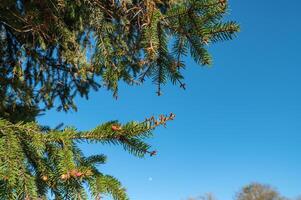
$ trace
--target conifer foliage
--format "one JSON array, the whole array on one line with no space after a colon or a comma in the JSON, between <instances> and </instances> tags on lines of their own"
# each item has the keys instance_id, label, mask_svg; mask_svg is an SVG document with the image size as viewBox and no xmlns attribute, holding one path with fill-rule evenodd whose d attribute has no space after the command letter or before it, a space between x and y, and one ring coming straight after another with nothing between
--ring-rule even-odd
<instances>
[{"instance_id":1,"label":"conifer foliage","mask_svg":"<svg viewBox=\"0 0 301 200\"><path fill-rule=\"evenodd\" d=\"M0 164L0 199L46 199L49 191L58 199L87 199L87 187L92 195L98 200L102 194L111 194L115 200L127 199L125 191L117 179L101 173L96 166L105 162L105 155L86 157L77 146L78 142L95 142L105 144L109 143L123 146L127 151L141 158L146 154L155 155L157 151L150 151L150 146L143 140L152 136L151 130L160 125L165 125L168 120L174 119L174 115L162 116L157 120L153 117L142 122L131 122L122 125L117 120L105 123L90 131L78 131L73 128L53 129L37 124L34 119L44 110L56 107L60 111L76 110L74 99L77 95L88 98L89 92L103 87L113 91L114 97L118 96L118 85L121 80L130 85L139 85L149 77L157 87L157 94L161 95L161 87L169 81L185 89L181 70L186 67L182 58L190 55L199 65L211 65L212 59L206 48L211 43L232 39L239 30L239 26L234 21L226 22L222 19L227 12L228 4L225 0L61 0L1 0L0 7Z\"/></svg>"},{"instance_id":2,"label":"conifer foliage","mask_svg":"<svg viewBox=\"0 0 301 200\"><path fill-rule=\"evenodd\" d=\"M102 174L96 167L97 164L104 164L106 159L105 155L96 155L85 157L77 146L77 142L91 142L96 143L122 145L124 149L136 156L142 157L146 154L154 155L157 151L149 151L150 146L142 140L152 136L151 130L160 125L166 125L167 120L173 120L175 116L172 114L168 116L162 116L157 121L152 117L140 123L136 122L132 122L122 125L115 121L108 122L101 125L90 131L78 131L73 128L66 128L63 130L52 130L46 127L41 127L34 122L22 123L24 122L12 123L6 120L0 120L0 199L46 199L48 190L52 192L56 199L87 199L87 192L84 186L87 185L91 194L98 200L101 194L110 194L116 199L127 199L125 191L117 179L111 176Z\"/></svg>"}]
</instances>

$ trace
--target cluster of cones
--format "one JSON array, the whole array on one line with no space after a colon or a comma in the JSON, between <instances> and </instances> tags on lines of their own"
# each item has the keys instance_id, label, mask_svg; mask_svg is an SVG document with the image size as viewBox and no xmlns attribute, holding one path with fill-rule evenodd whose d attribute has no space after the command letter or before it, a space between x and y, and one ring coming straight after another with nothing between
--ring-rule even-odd
<instances>
[{"instance_id":1,"label":"cluster of cones","mask_svg":"<svg viewBox=\"0 0 301 200\"><path fill-rule=\"evenodd\" d=\"M93 174L91 170L87 170L84 172L80 171L76 169L74 169L69 171L65 174L62 174L60 178L63 180L66 180L72 178L78 178L90 176Z\"/></svg>"}]
</instances>

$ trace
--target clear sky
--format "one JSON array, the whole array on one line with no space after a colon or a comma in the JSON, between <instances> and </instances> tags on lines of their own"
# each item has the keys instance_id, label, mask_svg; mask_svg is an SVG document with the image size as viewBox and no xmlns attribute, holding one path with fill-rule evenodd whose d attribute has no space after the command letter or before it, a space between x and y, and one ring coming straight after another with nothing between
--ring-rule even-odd
<instances>
[{"instance_id":1,"label":"clear sky","mask_svg":"<svg viewBox=\"0 0 301 200\"><path fill-rule=\"evenodd\" d=\"M91 94L89 101L77 98L79 112L66 114L51 111L38 119L41 123L53 126L63 122L67 125L73 125L81 130L88 130L103 122L114 119L124 122L132 120L142 120L148 116L172 112L177 115L176 120L168 124L166 129L160 128L155 131L155 137L149 141L158 152L158 156L141 159L136 158L123 151L121 147L96 145L82 145L85 153L105 153L108 157L108 163L99 167L105 172L120 179L126 188L132 200L182 200L208 192L214 193L219 200L230 200L241 186L254 181L274 185L284 196L293 197L301 194L301 68L300 60L301 30L301 1L297 0L282 1L278 0L230 0L231 14L229 18L239 21L242 31L234 41L216 44L210 49L215 59L212 68L198 67L190 58L186 58L187 68L185 72L187 87L186 91L169 85L164 88L164 95L160 97L155 95L156 87L148 83L140 87L120 86L120 97L116 102L108 91L103 90Z\"/></svg>"}]
</instances>

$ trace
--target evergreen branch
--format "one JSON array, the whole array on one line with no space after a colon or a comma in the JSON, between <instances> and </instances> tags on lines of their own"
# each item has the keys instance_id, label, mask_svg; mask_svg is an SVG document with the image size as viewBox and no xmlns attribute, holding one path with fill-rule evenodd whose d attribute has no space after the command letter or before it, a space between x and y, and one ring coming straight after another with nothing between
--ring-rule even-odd
<instances>
[{"instance_id":1,"label":"evergreen branch","mask_svg":"<svg viewBox=\"0 0 301 200\"><path fill-rule=\"evenodd\" d=\"M84 185L89 184L91 195L100 199L102 195L110 194L115 200L127 200L126 192L118 180L113 177L102 174L96 165L105 163L106 158L103 154L86 157L79 147L79 142L121 145L126 151L139 157L156 155L157 151L152 151L150 145L146 143L146 139L152 136L152 131L159 126L165 126L167 121L174 119L174 113L167 116L161 115L158 120L152 117L142 122L131 122L122 124L117 121L110 121L88 131L79 131L73 128L57 128L53 129L41 126L34 121L44 107L49 109L54 107L54 102L59 102L57 109L66 111L77 108L74 102L76 95L87 98L91 89L97 90L101 86L100 79L116 98L120 79L128 85L133 85L137 77L142 80L147 77L152 79L158 88L158 94L161 94L162 86L169 81L184 88L183 77L180 69L185 68L185 64L181 59L189 53L197 63L206 65L211 63L211 57L206 47L208 43L232 39L239 30L239 26L234 22L222 22L227 10L227 0L192 0L170 1L153 0L141 1L116 1L86 0L68 1L64 0L18 1L4 0L0 5L0 116L0 199L47 199L49 192L57 199L88 199Z\"/></svg>"},{"instance_id":2,"label":"evergreen branch","mask_svg":"<svg viewBox=\"0 0 301 200\"><path fill-rule=\"evenodd\" d=\"M134 122L130 122L124 125L120 125L117 121L108 122L98 127L91 131L77 131L71 128L68 128L61 131L48 129L44 129L33 122L27 123L20 122L15 124L0 118L0 181L4 182L2 188L6 188L7 196L18 194L8 188L16 184L19 179L18 174L23 174L24 181L19 183L26 183L27 191L26 195L31 198L35 195L43 196L47 190L52 191L56 197L77 199L78 198L84 198L85 194L83 193L82 186L83 181L92 179L102 174L96 169L95 165L104 163L106 158L102 155L98 155L85 157L77 146L75 141L81 141L120 144L124 147L124 149L137 156L142 157L146 154L152 156L156 155L157 151L150 151L150 146L143 141L146 138L152 137L151 131L159 126L166 126L167 122L174 119L175 115L171 113L169 116L160 115L158 119L151 117L140 123ZM109 193L118 193L122 190L110 190ZM34 181L27 181L33 177L32 174L36 175ZM24 191L24 188L19 190ZM2 195L0 190L0 196ZM8 149L9 151L3 149Z\"/></svg>"},{"instance_id":3,"label":"evergreen branch","mask_svg":"<svg viewBox=\"0 0 301 200\"><path fill-rule=\"evenodd\" d=\"M187 6L184 3L178 7L174 7L176 8L170 10L166 17L164 17L164 21L165 20L172 18L176 18L183 17L190 14L190 13L195 12L199 10L205 10L213 7L217 7L222 6L223 10L224 10L227 4L226 0L217 0L214 2L209 1L209 3L203 2L199 2L195 0L194 0L190 2L191 4Z\"/></svg>"}]
</instances>

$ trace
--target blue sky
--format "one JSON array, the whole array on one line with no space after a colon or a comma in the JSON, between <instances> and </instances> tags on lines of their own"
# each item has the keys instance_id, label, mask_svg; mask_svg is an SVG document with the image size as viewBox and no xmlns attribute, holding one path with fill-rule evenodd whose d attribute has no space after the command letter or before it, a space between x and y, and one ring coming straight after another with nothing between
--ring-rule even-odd
<instances>
[{"instance_id":1,"label":"blue sky","mask_svg":"<svg viewBox=\"0 0 301 200\"><path fill-rule=\"evenodd\" d=\"M110 92L104 90L91 94L89 101L77 98L79 110L77 113L58 113L52 110L38 119L41 123L53 126L63 122L67 125L72 125L81 130L88 130L103 122L115 119L122 121L141 120L149 116L172 112L177 115L176 120L168 124L168 128L160 128L155 131L155 137L149 141L158 152L158 156L141 159L136 158L123 151L121 147L96 145L83 145L84 153L105 153L108 157L108 163L100 167L104 172L118 177L126 187L132 200L182 200L208 192L213 192L219 200L232 199L241 186L254 181L270 184L279 189L281 193L289 197L294 197L301 194L301 133L301 75L300 56L301 32L300 13L301 1L295 0L286 1L258 0L248 1L230 0L231 12L229 18L240 22L242 31L234 41L216 44L210 48L214 58L214 65L210 68L197 66L190 58L186 58L187 68L185 72L187 91L168 85L164 88L164 95L160 97L155 95L156 87L149 82L140 87L129 87L121 85L119 99L114 101Z\"/></svg>"}]
</instances>

